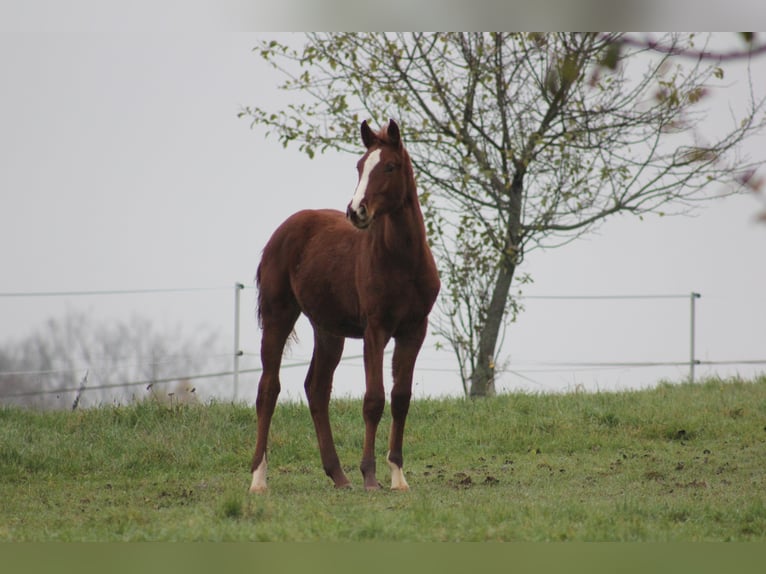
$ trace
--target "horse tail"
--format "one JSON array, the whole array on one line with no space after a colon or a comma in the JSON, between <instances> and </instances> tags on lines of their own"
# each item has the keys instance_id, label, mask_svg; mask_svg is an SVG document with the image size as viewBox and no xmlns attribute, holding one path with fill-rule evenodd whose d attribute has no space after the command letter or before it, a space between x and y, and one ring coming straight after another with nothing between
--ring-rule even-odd
<instances>
[{"instance_id":1,"label":"horse tail","mask_svg":"<svg viewBox=\"0 0 766 574\"><path fill-rule=\"evenodd\" d=\"M261 263L259 263L256 273L255 279L256 287L258 291L257 303L256 314L259 327L263 327L262 314L263 296L261 286Z\"/></svg>"},{"instance_id":2,"label":"horse tail","mask_svg":"<svg viewBox=\"0 0 766 574\"><path fill-rule=\"evenodd\" d=\"M259 327L263 328L264 295L261 285L262 273L262 261L258 266L256 272L255 281L258 292L256 314ZM293 328L286 344L288 349L291 343L298 342L298 335L294 328Z\"/></svg>"}]
</instances>

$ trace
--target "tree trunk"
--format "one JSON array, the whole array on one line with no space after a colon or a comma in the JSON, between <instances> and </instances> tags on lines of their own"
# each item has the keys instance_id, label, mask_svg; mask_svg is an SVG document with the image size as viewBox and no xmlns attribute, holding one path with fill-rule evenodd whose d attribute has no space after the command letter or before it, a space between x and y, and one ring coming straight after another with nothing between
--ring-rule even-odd
<instances>
[{"instance_id":1,"label":"tree trunk","mask_svg":"<svg viewBox=\"0 0 766 574\"><path fill-rule=\"evenodd\" d=\"M495 396L495 357L497 342L506 311L510 289L518 261L521 223L521 205L525 170L523 166L514 173L508 196L510 200L506 246L500 256L498 272L487 312L487 318L479 337L479 346L475 369L471 376L470 397Z\"/></svg>"},{"instance_id":2,"label":"tree trunk","mask_svg":"<svg viewBox=\"0 0 766 574\"><path fill-rule=\"evenodd\" d=\"M495 369L494 361L497 342L504 317L510 289L515 269L515 265L506 260L500 265L488 310L487 319L480 334L478 355L475 369L471 376L471 385L470 394L472 398L476 397L495 396L495 383L494 379Z\"/></svg>"}]
</instances>

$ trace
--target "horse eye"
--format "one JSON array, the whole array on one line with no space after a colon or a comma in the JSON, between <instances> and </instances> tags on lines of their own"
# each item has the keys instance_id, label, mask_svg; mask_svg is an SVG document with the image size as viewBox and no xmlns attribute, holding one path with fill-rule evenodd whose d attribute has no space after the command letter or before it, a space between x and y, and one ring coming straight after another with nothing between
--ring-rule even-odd
<instances>
[{"instance_id":1,"label":"horse eye","mask_svg":"<svg viewBox=\"0 0 766 574\"><path fill-rule=\"evenodd\" d=\"M385 165L384 170L385 173L390 173L394 171L396 167L395 164L391 163L389 163Z\"/></svg>"}]
</instances>

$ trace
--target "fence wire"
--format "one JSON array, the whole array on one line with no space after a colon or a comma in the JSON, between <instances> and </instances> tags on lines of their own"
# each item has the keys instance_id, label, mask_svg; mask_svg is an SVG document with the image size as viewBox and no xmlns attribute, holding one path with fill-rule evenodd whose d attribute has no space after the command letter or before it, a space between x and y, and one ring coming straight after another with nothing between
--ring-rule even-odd
<instances>
[{"instance_id":1,"label":"fence wire","mask_svg":"<svg viewBox=\"0 0 766 574\"><path fill-rule=\"evenodd\" d=\"M167 355L146 361L141 357L127 357L117 362L112 359L101 364L98 358L90 359L81 368L77 367L61 369L0 371L0 382L5 377L42 377L71 373L73 382L71 386L4 393L0 390L0 400L70 393L78 393L103 390L126 389L143 386L149 390L152 386L184 381L194 381L230 377L260 372L262 368L239 368L227 369L201 373L102 383L93 385L81 383L75 383L75 377L84 373L97 373L99 368L111 368L128 365L164 366L186 359L181 355ZM692 356L689 360L677 361L557 361L515 362L507 371L525 378L523 373L539 373L582 370L619 369L668 367L754 365L766 365L766 359L699 360ZM114 296L136 294L185 293L212 291L230 291L231 287L212 287L96 290L61 291L0 292L0 298L84 297L97 296ZM518 300L675 300L700 298L698 293L686 294L564 295L520 295ZM234 353L215 353L201 358L230 359L237 357L252 356L256 354L235 349ZM419 371L453 373L459 377L458 368L440 368L418 367ZM286 369L309 366L310 360L302 360L281 365ZM341 362L363 359L362 354L342 358ZM236 291L255 288L251 285L235 284ZM238 315L234 320L238 331Z\"/></svg>"}]
</instances>

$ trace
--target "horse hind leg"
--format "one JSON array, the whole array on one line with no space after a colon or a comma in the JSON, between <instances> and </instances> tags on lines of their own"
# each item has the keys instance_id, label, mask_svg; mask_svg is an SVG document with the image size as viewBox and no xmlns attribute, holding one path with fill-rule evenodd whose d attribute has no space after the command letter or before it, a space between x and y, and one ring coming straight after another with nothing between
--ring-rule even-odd
<instances>
[{"instance_id":1,"label":"horse hind leg","mask_svg":"<svg viewBox=\"0 0 766 574\"><path fill-rule=\"evenodd\" d=\"M341 358L344 345L344 338L335 336L315 328L315 344L311 364L304 385L313 422L315 427L322 464L326 474L332 479L336 488L350 487L350 483L342 469L335 447L329 417L329 403L331 394L333 374Z\"/></svg>"},{"instance_id":2,"label":"horse hind leg","mask_svg":"<svg viewBox=\"0 0 766 574\"><path fill-rule=\"evenodd\" d=\"M257 427L256 446L251 466L252 478L250 492L257 493L264 492L267 488L266 476L267 464L267 442L272 417L281 388L279 374L284 347L301 311L293 299L292 300L278 305L262 305L261 313L262 329L261 351L262 373L259 383L256 404Z\"/></svg>"}]
</instances>

